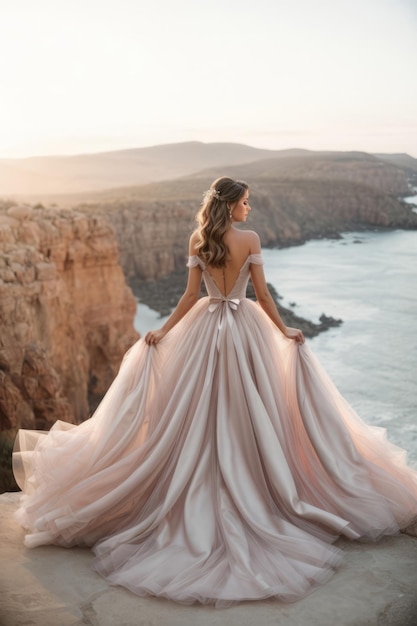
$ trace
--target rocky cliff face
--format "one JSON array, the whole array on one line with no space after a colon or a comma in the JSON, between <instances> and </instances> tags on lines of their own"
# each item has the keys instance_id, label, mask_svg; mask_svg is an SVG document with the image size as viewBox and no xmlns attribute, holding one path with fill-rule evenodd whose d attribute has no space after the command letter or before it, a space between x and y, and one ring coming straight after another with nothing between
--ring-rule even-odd
<instances>
[{"instance_id":1,"label":"rocky cliff face","mask_svg":"<svg viewBox=\"0 0 417 626\"><path fill-rule=\"evenodd\" d=\"M252 210L245 227L256 229L264 246L299 244L308 239L337 235L341 232L365 228L417 228L417 215L398 198L409 193L406 173L393 165L382 162L369 154L330 154L326 155L267 160L247 165L228 167L225 174L250 182ZM114 226L121 251L121 263L127 277L144 280L159 279L185 267L188 238L195 226L194 218L201 195L216 175L214 171L207 174L149 185L143 187L107 192L108 200L92 202L80 208L88 214L92 212L105 215Z\"/></svg>"},{"instance_id":2,"label":"rocky cliff face","mask_svg":"<svg viewBox=\"0 0 417 626\"><path fill-rule=\"evenodd\" d=\"M114 378L124 353L137 338L133 325L136 303L118 263L118 248L112 229L104 219L84 215L75 211L3 206L0 210L0 429L5 437L11 438L19 427L46 429L57 419L78 423L87 417Z\"/></svg>"},{"instance_id":3,"label":"rocky cliff face","mask_svg":"<svg viewBox=\"0 0 417 626\"><path fill-rule=\"evenodd\" d=\"M99 211L104 215L114 227L120 250L120 262L127 278L136 277L147 280L154 280L168 275L176 269L185 267L188 239L194 227L195 204L188 202L151 202L121 201L106 207L98 207Z\"/></svg>"},{"instance_id":4,"label":"rocky cliff face","mask_svg":"<svg viewBox=\"0 0 417 626\"><path fill-rule=\"evenodd\" d=\"M376 228L417 228L417 216L393 193L388 193L376 187L342 180L327 182L316 180L279 180L267 182L259 191L254 191L254 202L257 210L253 218L253 226L259 233L264 245L288 245L302 243L308 239L335 236L342 232Z\"/></svg>"}]
</instances>

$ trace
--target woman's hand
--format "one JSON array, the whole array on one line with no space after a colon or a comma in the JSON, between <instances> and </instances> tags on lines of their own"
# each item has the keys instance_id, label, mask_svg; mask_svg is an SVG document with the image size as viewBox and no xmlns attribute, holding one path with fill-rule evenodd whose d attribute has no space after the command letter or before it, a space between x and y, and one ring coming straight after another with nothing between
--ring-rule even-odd
<instances>
[{"instance_id":1,"label":"woman's hand","mask_svg":"<svg viewBox=\"0 0 417 626\"><path fill-rule=\"evenodd\" d=\"M284 333L287 338L295 340L297 343L302 344L306 341L303 334L301 330L294 328L290 327L286 327L285 333Z\"/></svg>"},{"instance_id":2,"label":"woman's hand","mask_svg":"<svg viewBox=\"0 0 417 626\"><path fill-rule=\"evenodd\" d=\"M161 329L150 331L145 335L145 342L149 345L157 344L165 335L167 333Z\"/></svg>"}]
</instances>

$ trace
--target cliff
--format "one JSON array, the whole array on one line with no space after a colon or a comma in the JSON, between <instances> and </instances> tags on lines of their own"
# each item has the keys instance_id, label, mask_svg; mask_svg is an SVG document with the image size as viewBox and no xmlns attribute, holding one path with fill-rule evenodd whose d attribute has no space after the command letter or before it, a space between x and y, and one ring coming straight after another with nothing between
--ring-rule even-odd
<instances>
[{"instance_id":1,"label":"cliff","mask_svg":"<svg viewBox=\"0 0 417 626\"><path fill-rule=\"evenodd\" d=\"M57 419L77 423L85 419L101 398L116 374L124 353L137 338L133 325L136 303L118 263L118 248L112 229L103 218L88 216L72 211L14 206L10 207L0 206L0 427L1 447L5 457L16 431L19 427L46 429Z\"/></svg>"},{"instance_id":2,"label":"cliff","mask_svg":"<svg viewBox=\"0 0 417 626\"><path fill-rule=\"evenodd\" d=\"M202 193L219 173L247 180L250 185L252 210L245 226L259 232L263 246L283 246L300 244L309 239L336 236L345 231L379 228L417 228L417 216L400 198L410 193L407 173L395 165L362 153L330 153L261 160L254 163L230 166L221 171L217 168L187 177L133 188L119 189L91 196L91 202L80 205L79 209L88 214L92 212L105 215L114 226L120 249L122 266L128 279L155 280L168 275L175 270L184 269L188 238L195 225L194 216L199 207Z\"/></svg>"}]
</instances>

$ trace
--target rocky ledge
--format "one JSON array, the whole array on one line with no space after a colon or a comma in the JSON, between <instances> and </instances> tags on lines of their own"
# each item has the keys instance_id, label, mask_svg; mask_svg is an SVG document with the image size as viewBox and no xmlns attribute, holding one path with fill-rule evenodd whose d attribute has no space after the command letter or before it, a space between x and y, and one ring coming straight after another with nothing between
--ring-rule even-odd
<instances>
[{"instance_id":1,"label":"rocky ledge","mask_svg":"<svg viewBox=\"0 0 417 626\"><path fill-rule=\"evenodd\" d=\"M42 547L30 550L23 547L23 531L13 519L13 513L17 507L19 495L6 493L0 496L0 560L7 565L0 569L1 596L0 623L4 626L21 626L26 623L35 626L113 626L118 623L127 626L194 626L198 624L206 626L250 626L257 624L268 626L414 626L417 622L417 539L403 534L383 539L374 545L340 540L337 545L344 550L345 557L344 564L326 584L299 602L285 605L275 600L245 602L224 610L199 605L182 606L166 600L153 598L139 598L122 587L112 587L91 569L93 557L89 550L78 548L68 549L52 546Z\"/></svg>"}]
</instances>

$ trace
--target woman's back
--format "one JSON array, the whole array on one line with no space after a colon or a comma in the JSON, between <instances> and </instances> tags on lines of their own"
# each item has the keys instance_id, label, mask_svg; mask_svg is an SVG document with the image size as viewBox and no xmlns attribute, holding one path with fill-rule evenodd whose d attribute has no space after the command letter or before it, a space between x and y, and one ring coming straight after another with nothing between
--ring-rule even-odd
<instances>
[{"instance_id":1,"label":"woman's back","mask_svg":"<svg viewBox=\"0 0 417 626\"><path fill-rule=\"evenodd\" d=\"M225 296L229 294L235 284L241 270L246 260L250 254L259 253L259 251L256 247L257 237L253 231L240 231L235 228L230 228L226 233L224 237L224 241L229 251L228 258L224 267L215 267L208 265L207 268L221 293Z\"/></svg>"}]
</instances>

